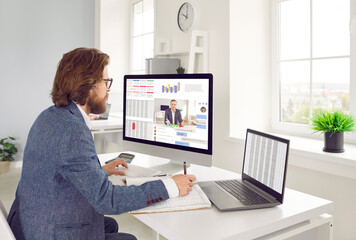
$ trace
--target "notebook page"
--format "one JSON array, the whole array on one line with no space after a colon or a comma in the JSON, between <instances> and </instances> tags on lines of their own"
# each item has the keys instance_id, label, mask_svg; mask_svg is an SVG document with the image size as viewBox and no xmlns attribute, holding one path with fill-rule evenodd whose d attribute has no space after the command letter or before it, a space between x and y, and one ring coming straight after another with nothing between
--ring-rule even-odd
<instances>
[{"instance_id":1,"label":"notebook page","mask_svg":"<svg viewBox=\"0 0 356 240\"><path fill-rule=\"evenodd\" d=\"M180 211L198 209L211 207L211 202L205 194L201 189L199 185L195 184L191 192L187 195L183 197L170 198L169 200L159 202L145 208L133 211L131 211L132 214L149 213L165 212Z\"/></svg>"},{"instance_id":2,"label":"notebook page","mask_svg":"<svg viewBox=\"0 0 356 240\"><path fill-rule=\"evenodd\" d=\"M159 180L161 179L168 178L168 176L158 177L133 177L126 175L112 175L108 177L110 181L111 181L113 185L128 185L126 186L133 185L140 185L146 182L151 181Z\"/></svg>"}]
</instances>

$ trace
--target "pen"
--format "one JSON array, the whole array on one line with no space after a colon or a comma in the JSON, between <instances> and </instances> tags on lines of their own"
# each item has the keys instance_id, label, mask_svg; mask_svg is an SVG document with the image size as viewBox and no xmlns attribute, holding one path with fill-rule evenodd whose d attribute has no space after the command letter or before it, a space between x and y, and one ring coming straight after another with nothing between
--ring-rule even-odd
<instances>
[{"instance_id":1,"label":"pen","mask_svg":"<svg viewBox=\"0 0 356 240\"><path fill-rule=\"evenodd\" d=\"M167 174L157 174L152 177L160 177L167 176Z\"/></svg>"},{"instance_id":2,"label":"pen","mask_svg":"<svg viewBox=\"0 0 356 240\"><path fill-rule=\"evenodd\" d=\"M187 174L186 163L185 161L184 163L184 175L186 175Z\"/></svg>"}]
</instances>

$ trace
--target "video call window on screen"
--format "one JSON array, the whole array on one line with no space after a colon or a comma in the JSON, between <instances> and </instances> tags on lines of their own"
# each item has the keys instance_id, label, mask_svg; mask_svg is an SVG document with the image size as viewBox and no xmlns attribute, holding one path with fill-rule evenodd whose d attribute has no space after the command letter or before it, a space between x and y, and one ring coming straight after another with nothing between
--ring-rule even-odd
<instances>
[{"instance_id":1,"label":"video call window on screen","mask_svg":"<svg viewBox=\"0 0 356 240\"><path fill-rule=\"evenodd\" d=\"M209 137L209 113L210 108L209 103L209 83L208 79L204 79L162 78L130 78L126 79L125 116L125 137L134 138L163 143L207 150Z\"/></svg>"}]
</instances>

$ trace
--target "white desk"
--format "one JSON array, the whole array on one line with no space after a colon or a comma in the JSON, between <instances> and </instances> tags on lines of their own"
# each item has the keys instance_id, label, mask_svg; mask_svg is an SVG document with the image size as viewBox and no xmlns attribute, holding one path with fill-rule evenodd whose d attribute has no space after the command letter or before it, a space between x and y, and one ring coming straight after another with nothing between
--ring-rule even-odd
<instances>
[{"instance_id":1,"label":"white desk","mask_svg":"<svg viewBox=\"0 0 356 240\"><path fill-rule=\"evenodd\" d=\"M90 128L94 141L96 140L95 135L100 134L112 133L116 133L118 134L110 135L106 135L106 139L111 139L108 141L115 141L114 138L118 138L123 130L123 120L122 113L116 113L118 114L109 115L108 119L106 120L93 120L90 122L91 126ZM100 149L104 149L104 145L105 146L103 141L101 141L101 145L97 145L97 150L100 151Z\"/></svg>"},{"instance_id":2,"label":"white desk","mask_svg":"<svg viewBox=\"0 0 356 240\"><path fill-rule=\"evenodd\" d=\"M168 239L186 240L191 239L243 239L285 239L306 231L312 229L316 229L316 238L312 239L332 239L332 216L325 213L332 211L332 202L327 200L316 197L296 191L290 189L286 189L283 205L272 208L242 211L221 212L214 207L210 209L181 212L132 215ZM187 172L196 175L198 181L239 178L239 174L214 167L204 167L195 165L191 165ZM145 155L135 153L136 156L133 163L139 165L148 167L152 167L168 162L164 159L158 159ZM118 153L99 155L100 161L102 162L118 155Z\"/></svg>"},{"instance_id":3,"label":"white desk","mask_svg":"<svg viewBox=\"0 0 356 240\"><path fill-rule=\"evenodd\" d=\"M122 131L123 125L123 118L121 113L121 115L115 114L117 115L109 115L108 119L106 120L92 120L91 122L91 126L90 130L91 130L93 134L107 132L113 132Z\"/></svg>"},{"instance_id":4,"label":"white desk","mask_svg":"<svg viewBox=\"0 0 356 240\"><path fill-rule=\"evenodd\" d=\"M115 142L115 143L119 141L118 139L122 139L121 135L123 130L123 119L122 114L118 113L113 115L109 115L108 119L106 120L93 120L90 122L91 126L90 129L98 152L105 152L105 151L107 144L106 142ZM116 150L121 150L120 148ZM101 135L101 134L105 134L106 135ZM114 134L109 134L112 133Z\"/></svg>"}]
</instances>

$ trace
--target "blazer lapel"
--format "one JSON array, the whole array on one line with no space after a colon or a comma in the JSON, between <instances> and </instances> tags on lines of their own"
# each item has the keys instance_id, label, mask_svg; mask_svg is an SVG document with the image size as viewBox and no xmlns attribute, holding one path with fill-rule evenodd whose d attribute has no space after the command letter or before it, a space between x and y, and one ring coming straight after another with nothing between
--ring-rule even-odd
<instances>
[{"instance_id":1,"label":"blazer lapel","mask_svg":"<svg viewBox=\"0 0 356 240\"><path fill-rule=\"evenodd\" d=\"M80 111L74 102L71 101L69 105L67 107L68 110L75 116L85 122L85 121Z\"/></svg>"},{"instance_id":2,"label":"blazer lapel","mask_svg":"<svg viewBox=\"0 0 356 240\"><path fill-rule=\"evenodd\" d=\"M84 122L85 122L85 121L80 111L74 102L71 101L69 105L67 107L68 110L75 116ZM97 161L101 169L101 164L99 160L99 158L97 158Z\"/></svg>"}]
</instances>

